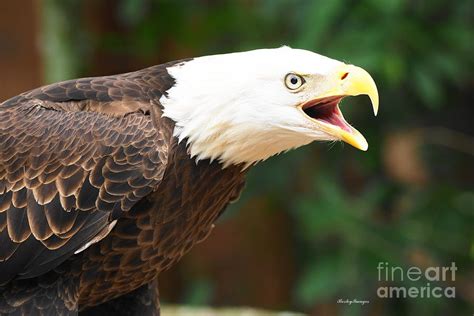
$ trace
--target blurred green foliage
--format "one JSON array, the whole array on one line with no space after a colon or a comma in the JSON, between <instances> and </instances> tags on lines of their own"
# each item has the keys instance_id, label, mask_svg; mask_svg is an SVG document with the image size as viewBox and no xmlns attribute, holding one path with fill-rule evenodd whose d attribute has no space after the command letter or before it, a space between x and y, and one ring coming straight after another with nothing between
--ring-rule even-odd
<instances>
[{"instance_id":1,"label":"blurred green foliage","mask_svg":"<svg viewBox=\"0 0 474 316\"><path fill-rule=\"evenodd\" d=\"M83 22L72 27L67 23L59 30L48 28L58 17L53 9L47 9L46 29L49 44L46 67L51 81L71 76L69 69L86 69L95 49L147 61L159 57L169 59L284 45L307 49L364 67L372 74L379 87L381 110L374 120L366 100L347 100L343 105L345 116L365 134L371 146L366 154L338 144L330 146L315 144L269 160L252 170L243 200L247 201L256 196L266 195L292 218L293 242L297 258L298 281L294 283L292 308L309 311L319 304L334 304L338 298L370 299L371 304L382 305L379 314L394 315L448 315L472 313L473 304L472 287L474 251L473 128L474 1L404 1L400 0L326 1L280 0L248 1L176 1L122 0L106 11L120 31L107 31L97 35ZM457 299L412 299L379 301L376 296L378 261L404 267L458 264ZM183 302L204 303L212 290L212 280L189 282L191 294ZM44 0L46 4L72 18L77 15L78 1ZM365 315L364 307L338 306L344 315ZM54 51L60 43L68 48ZM55 38L62 32L70 32L65 37ZM80 61L82 65L64 66ZM232 210L225 216L236 216Z\"/></svg>"}]
</instances>

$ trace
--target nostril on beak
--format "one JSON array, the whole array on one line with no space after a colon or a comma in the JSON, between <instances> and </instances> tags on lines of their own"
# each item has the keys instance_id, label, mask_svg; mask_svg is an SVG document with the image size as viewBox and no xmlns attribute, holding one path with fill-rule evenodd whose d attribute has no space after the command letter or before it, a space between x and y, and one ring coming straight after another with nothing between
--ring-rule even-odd
<instances>
[{"instance_id":1,"label":"nostril on beak","mask_svg":"<svg viewBox=\"0 0 474 316\"><path fill-rule=\"evenodd\" d=\"M344 73L341 77L341 80L343 80L347 77L349 73L348 72Z\"/></svg>"}]
</instances>

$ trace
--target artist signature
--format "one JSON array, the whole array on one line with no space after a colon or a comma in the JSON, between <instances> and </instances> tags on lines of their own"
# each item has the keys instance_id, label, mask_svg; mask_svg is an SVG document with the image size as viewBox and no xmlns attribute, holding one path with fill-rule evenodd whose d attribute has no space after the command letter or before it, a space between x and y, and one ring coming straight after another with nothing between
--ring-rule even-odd
<instances>
[{"instance_id":1,"label":"artist signature","mask_svg":"<svg viewBox=\"0 0 474 316\"><path fill-rule=\"evenodd\" d=\"M370 302L369 300L365 300L351 299L338 299L337 302L339 304L346 304L350 305L354 304L358 304L362 305L369 304Z\"/></svg>"}]
</instances>

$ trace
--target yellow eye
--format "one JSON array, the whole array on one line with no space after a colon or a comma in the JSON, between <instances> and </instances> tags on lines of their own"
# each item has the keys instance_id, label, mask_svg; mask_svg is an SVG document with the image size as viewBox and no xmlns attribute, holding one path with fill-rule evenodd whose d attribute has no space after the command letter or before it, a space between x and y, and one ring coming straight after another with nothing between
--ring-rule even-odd
<instances>
[{"instance_id":1,"label":"yellow eye","mask_svg":"<svg viewBox=\"0 0 474 316\"><path fill-rule=\"evenodd\" d=\"M301 87L305 82L304 78L299 75L292 73L290 73L286 75L285 80L285 84L287 88L291 90L295 90Z\"/></svg>"}]
</instances>

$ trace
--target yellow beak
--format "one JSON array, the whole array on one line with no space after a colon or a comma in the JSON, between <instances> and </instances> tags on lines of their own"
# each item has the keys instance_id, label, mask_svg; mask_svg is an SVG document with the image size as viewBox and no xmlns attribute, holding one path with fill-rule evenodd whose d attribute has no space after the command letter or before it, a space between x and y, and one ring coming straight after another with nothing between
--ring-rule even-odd
<instances>
[{"instance_id":1,"label":"yellow beak","mask_svg":"<svg viewBox=\"0 0 474 316\"><path fill-rule=\"evenodd\" d=\"M377 115L379 106L379 98L376 84L368 72L359 67L344 64L340 67L332 74L330 76L331 88L320 97L341 96L347 96L368 95L371 101L374 115ZM361 150L366 151L368 148L368 143L362 134L350 125L350 132L329 123L321 122L323 128L327 133L336 137Z\"/></svg>"},{"instance_id":2,"label":"yellow beak","mask_svg":"<svg viewBox=\"0 0 474 316\"><path fill-rule=\"evenodd\" d=\"M347 75L342 81L342 86L341 91L346 95L350 96L365 95L369 96L371 101L374 114L376 116L378 112L379 104L379 98L378 91L376 85L374 81L368 72L361 68L351 65L346 65L338 72L341 76Z\"/></svg>"}]
</instances>

